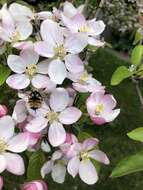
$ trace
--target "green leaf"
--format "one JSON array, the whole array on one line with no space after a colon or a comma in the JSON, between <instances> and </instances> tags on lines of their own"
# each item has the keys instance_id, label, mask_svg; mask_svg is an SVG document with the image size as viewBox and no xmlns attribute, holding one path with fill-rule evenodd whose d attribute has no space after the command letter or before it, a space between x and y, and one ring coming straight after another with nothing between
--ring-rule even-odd
<instances>
[{"instance_id":1,"label":"green leaf","mask_svg":"<svg viewBox=\"0 0 143 190\"><path fill-rule=\"evenodd\" d=\"M91 159L92 164L94 165L98 174L99 174L101 168L101 164L95 160L93 159Z\"/></svg>"},{"instance_id":2,"label":"green leaf","mask_svg":"<svg viewBox=\"0 0 143 190\"><path fill-rule=\"evenodd\" d=\"M137 128L132 131L128 133L127 132L128 137L134 140L138 141L143 142L143 127L139 127L141 128Z\"/></svg>"},{"instance_id":3,"label":"green leaf","mask_svg":"<svg viewBox=\"0 0 143 190\"><path fill-rule=\"evenodd\" d=\"M120 161L112 172L111 175L112 178L119 177L129 174L136 172L141 171L143 170L143 151L139 152L139 153L126 157Z\"/></svg>"},{"instance_id":4,"label":"green leaf","mask_svg":"<svg viewBox=\"0 0 143 190\"><path fill-rule=\"evenodd\" d=\"M125 79L131 76L132 75L132 71L131 73L127 68L128 67L123 66L119 66L121 67L118 67L114 73L113 73L111 81L111 85L117 85Z\"/></svg>"},{"instance_id":5,"label":"green leaf","mask_svg":"<svg viewBox=\"0 0 143 190\"><path fill-rule=\"evenodd\" d=\"M11 72L11 70L7 67L3 65L0 65L0 86L3 85L6 80L10 74Z\"/></svg>"},{"instance_id":6,"label":"green leaf","mask_svg":"<svg viewBox=\"0 0 143 190\"><path fill-rule=\"evenodd\" d=\"M80 131L78 135L78 139L81 143L82 142L88 138L89 138L93 137L89 134L85 132Z\"/></svg>"},{"instance_id":7,"label":"green leaf","mask_svg":"<svg viewBox=\"0 0 143 190\"><path fill-rule=\"evenodd\" d=\"M131 56L131 60L132 64L137 65L139 65L141 62L143 54L143 46L141 45L137 45L133 50Z\"/></svg>"},{"instance_id":8,"label":"green leaf","mask_svg":"<svg viewBox=\"0 0 143 190\"><path fill-rule=\"evenodd\" d=\"M135 35L135 39L134 40L133 45L135 45L141 41L142 39L142 34L141 33L137 31Z\"/></svg>"},{"instance_id":9,"label":"green leaf","mask_svg":"<svg viewBox=\"0 0 143 190\"><path fill-rule=\"evenodd\" d=\"M45 160L45 156L43 152L42 151L38 151L34 153L33 153L31 157L30 158L28 167L27 172L27 177L29 181L32 180L41 179L41 176L40 171L42 166L46 159Z\"/></svg>"}]
</instances>

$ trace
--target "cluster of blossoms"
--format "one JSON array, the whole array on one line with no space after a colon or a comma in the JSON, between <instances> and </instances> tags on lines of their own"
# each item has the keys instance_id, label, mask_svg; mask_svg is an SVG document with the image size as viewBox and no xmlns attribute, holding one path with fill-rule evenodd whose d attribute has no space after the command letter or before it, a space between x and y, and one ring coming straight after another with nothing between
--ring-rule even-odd
<instances>
[{"instance_id":1,"label":"cluster of blossoms","mask_svg":"<svg viewBox=\"0 0 143 190\"><path fill-rule=\"evenodd\" d=\"M116 101L112 95L106 94L105 87L90 74L86 69L87 63L81 58L81 53L86 51L87 46L91 45L97 47L101 47L105 44L100 39L100 35L104 30L105 26L102 21L96 21L96 19L88 20L87 21L83 14L84 5L76 8L70 2L65 2L62 11L54 8L52 12L47 11L35 13L28 8L20 4L12 3L10 6L4 5L0 11L0 32L1 46L8 44L13 48L7 58L7 65L13 73L7 78L6 82L10 88L15 89L18 93L19 98L15 104L12 116L7 115L7 110L5 106L0 105L0 173L6 170L16 175L23 175L25 171L24 162L22 158L18 153L25 151L36 151L40 149L47 155L47 160L41 169L41 177L43 178L50 173L54 181L58 183L64 183L66 172L70 174L73 178L79 174L82 181L90 185L95 184L98 179L98 172L92 160L105 164L109 164L109 160L105 153L100 150L98 145L99 140L93 137L85 139L82 143L73 133L73 127L78 126L78 122L84 117L85 111L80 108L76 102L78 96L85 92L89 96L86 102L87 112L94 124L101 125L113 121L118 115L121 109L114 109L116 106ZM47 186L44 181L40 180L27 183L21 186L22 190L47 190ZM14 132L16 127L19 133ZM1 177L1 185L3 181Z\"/></svg>"}]
</instances>

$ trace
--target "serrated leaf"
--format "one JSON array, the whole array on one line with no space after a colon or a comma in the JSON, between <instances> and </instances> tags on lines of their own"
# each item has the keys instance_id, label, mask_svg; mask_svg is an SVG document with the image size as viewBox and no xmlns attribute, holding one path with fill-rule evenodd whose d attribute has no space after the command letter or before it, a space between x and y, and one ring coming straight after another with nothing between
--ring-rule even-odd
<instances>
[{"instance_id":1,"label":"serrated leaf","mask_svg":"<svg viewBox=\"0 0 143 190\"><path fill-rule=\"evenodd\" d=\"M137 128L132 131L128 133L127 132L128 137L134 140L138 141L143 142L143 127L139 127L141 128Z\"/></svg>"},{"instance_id":2,"label":"serrated leaf","mask_svg":"<svg viewBox=\"0 0 143 190\"><path fill-rule=\"evenodd\" d=\"M131 61L133 65L139 65L141 62L143 54L143 46L141 45L137 45L133 50L131 56Z\"/></svg>"},{"instance_id":3,"label":"serrated leaf","mask_svg":"<svg viewBox=\"0 0 143 190\"><path fill-rule=\"evenodd\" d=\"M40 171L42 166L46 159L45 160L45 156L43 152L42 151L38 151L34 153L33 153L31 157L30 158L28 167L27 172L27 177L29 181L32 180L41 179L41 176Z\"/></svg>"},{"instance_id":4,"label":"serrated leaf","mask_svg":"<svg viewBox=\"0 0 143 190\"><path fill-rule=\"evenodd\" d=\"M6 80L10 74L11 72L11 70L7 67L3 65L0 65L0 86L3 85Z\"/></svg>"},{"instance_id":5,"label":"serrated leaf","mask_svg":"<svg viewBox=\"0 0 143 190\"><path fill-rule=\"evenodd\" d=\"M110 177L115 178L115 177L119 177L133 173L140 171L142 171L143 169L143 151L142 151L138 153L137 154L126 157L120 161L112 172Z\"/></svg>"},{"instance_id":6,"label":"serrated leaf","mask_svg":"<svg viewBox=\"0 0 143 190\"><path fill-rule=\"evenodd\" d=\"M128 67L123 66L119 66L121 67L118 67L114 73L113 73L111 81L111 85L117 85L123 81L125 79L131 76L132 75L132 71L131 73L127 68Z\"/></svg>"}]
</instances>

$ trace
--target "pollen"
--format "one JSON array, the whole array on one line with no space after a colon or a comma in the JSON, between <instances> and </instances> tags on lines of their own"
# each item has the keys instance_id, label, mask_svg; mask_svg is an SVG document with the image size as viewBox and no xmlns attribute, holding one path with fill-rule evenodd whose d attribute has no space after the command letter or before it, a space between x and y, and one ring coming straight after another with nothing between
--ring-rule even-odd
<instances>
[{"instance_id":1,"label":"pollen","mask_svg":"<svg viewBox=\"0 0 143 190\"><path fill-rule=\"evenodd\" d=\"M79 82L82 84L86 83L88 81L89 77L88 73L86 72L84 72L80 77Z\"/></svg>"},{"instance_id":2,"label":"pollen","mask_svg":"<svg viewBox=\"0 0 143 190\"><path fill-rule=\"evenodd\" d=\"M11 37L11 39L14 43L15 42L19 41L21 37L19 31L15 31L15 33L14 31Z\"/></svg>"},{"instance_id":3,"label":"pollen","mask_svg":"<svg viewBox=\"0 0 143 190\"><path fill-rule=\"evenodd\" d=\"M83 151L83 152L80 153L80 156L82 160L86 160L89 159L89 155L88 152Z\"/></svg>"},{"instance_id":4,"label":"pollen","mask_svg":"<svg viewBox=\"0 0 143 190\"><path fill-rule=\"evenodd\" d=\"M96 115L100 115L101 113L101 111L102 113L104 109L104 105L103 104L100 104L96 105L95 109L95 113Z\"/></svg>"},{"instance_id":5,"label":"pollen","mask_svg":"<svg viewBox=\"0 0 143 190\"><path fill-rule=\"evenodd\" d=\"M34 64L29 64L26 68L26 72L29 76L33 76L37 71L37 66Z\"/></svg>"},{"instance_id":6,"label":"pollen","mask_svg":"<svg viewBox=\"0 0 143 190\"><path fill-rule=\"evenodd\" d=\"M86 25L82 25L81 27L80 25L79 32L82 32L87 33L85 32L90 32L90 28Z\"/></svg>"},{"instance_id":7,"label":"pollen","mask_svg":"<svg viewBox=\"0 0 143 190\"><path fill-rule=\"evenodd\" d=\"M46 117L50 123L53 123L54 121L58 121L58 113L51 111L49 112L48 112Z\"/></svg>"},{"instance_id":8,"label":"pollen","mask_svg":"<svg viewBox=\"0 0 143 190\"><path fill-rule=\"evenodd\" d=\"M7 143L3 140L1 138L0 141L0 153L4 153L8 147Z\"/></svg>"},{"instance_id":9,"label":"pollen","mask_svg":"<svg viewBox=\"0 0 143 190\"><path fill-rule=\"evenodd\" d=\"M63 45L62 45L55 47L54 52L55 50L55 56L59 58L63 58L65 55L65 49Z\"/></svg>"}]
</instances>

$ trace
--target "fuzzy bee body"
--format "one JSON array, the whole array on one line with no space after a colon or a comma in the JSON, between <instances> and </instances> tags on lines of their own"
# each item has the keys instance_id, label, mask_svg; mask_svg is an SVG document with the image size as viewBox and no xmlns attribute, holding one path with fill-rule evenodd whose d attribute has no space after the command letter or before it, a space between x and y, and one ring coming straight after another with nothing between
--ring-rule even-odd
<instances>
[{"instance_id":1,"label":"fuzzy bee body","mask_svg":"<svg viewBox=\"0 0 143 190\"><path fill-rule=\"evenodd\" d=\"M28 104L31 109L36 110L41 107L43 100L43 99L41 95L38 91L32 91L29 95L28 100Z\"/></svg>"}]
</instances>

